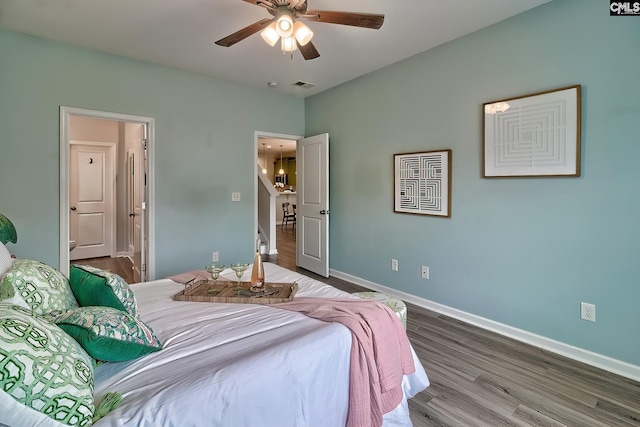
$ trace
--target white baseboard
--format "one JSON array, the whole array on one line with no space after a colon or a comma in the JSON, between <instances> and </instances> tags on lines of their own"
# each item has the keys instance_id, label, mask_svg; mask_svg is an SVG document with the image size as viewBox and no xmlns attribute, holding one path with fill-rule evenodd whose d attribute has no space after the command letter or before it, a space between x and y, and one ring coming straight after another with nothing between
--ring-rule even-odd
<instances>
[{"instance_id":1,"label":"white baseboard","mask_svg":"<svg viewBox=\"0 0 640 427\"><path fill-rule=\"evenodd\" d=\"M587 364L625 377L640 382L640 366L635 365L577 347L539 335L488 319L391 288L345 273L330 268L330 275L337 278L365 287L372 290L385 293L399 298L405 301L421 307L465 322L499 334L569 358Z\"/></svg>"},{"instance_id":2,"label":"white baseboard","mask_svg":"<svg viewBox=\"0 0 640 427\"><path fill-rule=\"evenodd\" d=\"M125 252L117 252L116 258L117 257L126 257L132 259L133 257L133 252L123 251Z\"/></svg>"}]
</instances>

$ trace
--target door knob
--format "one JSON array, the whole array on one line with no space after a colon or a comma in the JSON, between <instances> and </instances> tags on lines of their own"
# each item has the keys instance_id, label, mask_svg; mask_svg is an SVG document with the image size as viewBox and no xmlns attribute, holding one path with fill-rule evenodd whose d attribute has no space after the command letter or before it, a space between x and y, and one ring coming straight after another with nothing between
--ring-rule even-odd
<instances>
[{"instance_id":1,"label":"door knob","mask_svg":"<svg viewBox=\"0 0 640 427\"><path fill-rule=\"evenodd\" d=\"M131 213L130 212L129 217L134 217L137 215L135 213Z\"/></svg>"},{"instance_id":2,"label":"door knob","mask_svg":"<svg viewBox=\"0 0 640 427\"><path fill-rule=\"evenodd\" d=\"M330 210L326 210L326 212L324 209L320 211L321 216L322 215L326 215L324 214L328 215L330 214Z\"/></svg>"},{"instance_id":3,"label":"door knob","mask_svg":"<svg viewBox=\"0 0 640 427\"><path fill-rule=\"evenodd\" d=\"M77 208L75 206L71 206L70 208L72 211L76 211Z\"/></svg>"}]
</instances>

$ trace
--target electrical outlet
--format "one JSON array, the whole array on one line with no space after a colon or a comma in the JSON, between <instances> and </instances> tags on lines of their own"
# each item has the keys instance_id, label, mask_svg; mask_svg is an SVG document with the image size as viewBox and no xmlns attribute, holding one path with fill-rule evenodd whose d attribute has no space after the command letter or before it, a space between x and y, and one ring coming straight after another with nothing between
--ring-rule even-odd
<instances>
[{"instance_id":1,"label":"electrical outlet","mask_svg":"<svg viewBox=\"0 0 640 427\"><path fill-rule=\"evenodd\" d=\"M232 201L240 201L241 199L241 193L239 192L232 192Z\"/></svg>"},{"instance_id":2,"label":"electrical outlet","mask_svg":"<svg viewBox=\"0 0 640 427\"><path fill-rule=\"evenodd\" d=\"M421 269L421 277L428 280L430 277L429 267L427 266L422 266Z\"/></svg>"},{"instance_id":3,"label":"electrical outlet","mask_svg":"<svg viewBox=\"0 0 640 427\"><path fill-rule=\"evenodd\" d=\"M391 269L394 271L398 271L398 261L399 260L393 259L391 261Z\"/></svg>"},{"instance_id":4,"label":"electrical outlet","mask_svg":"<svg viewBox=\"0 0 640 427\"><path fill-rule=\"evenodd\" d=\"M597 321L596 320L596 306L593 304L582 302L581 303L581 319L593 322Z\"/></svg>"},{"instance_id":5,"label":"electrical outlet","mask_svg":"<svg viewBox=\"0 0 640 427\"><path fill-rule=\"evenodd\" d=\"M215 251L212 254L212 262L218 262L219 260L219 252Z\"/></svg>"}]
</instances>

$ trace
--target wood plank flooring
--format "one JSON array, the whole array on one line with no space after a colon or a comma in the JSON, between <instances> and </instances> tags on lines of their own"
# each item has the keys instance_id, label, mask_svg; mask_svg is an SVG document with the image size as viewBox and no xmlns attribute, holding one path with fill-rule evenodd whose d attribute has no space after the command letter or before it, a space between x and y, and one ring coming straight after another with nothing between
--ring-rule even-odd
<instances>
[{"instance_id":1,"label":"wood plank flooring","mask_svg":"<svg viewBox=\"0 0 640 427\"><path fill-rule=\"evenodd\" d=\"M414 427L442 426L640 426L640 383L607 372L522 343L408 303L407 334L431 381L431 386L408 401ZM295 234L290 230L277 229L278 256L264 256L265 260L325 282L348 292L363 291L363 287L332 277L327 279L295 266Z\"/></svg>"},{"instance_id":2,"label":"wood plank flooring","mask_svg":"<svg viewBox=\"0 0 640 427\"><path fill-rule=\"evenodd\" d=\"M129 258L125 257L119 257L115 258L107 257L99 257L101 258L96 258L77 260L71 261L71 264L80 264L87 265L109 271L120 276L129 284L133 283L133 264Z\"/></svg>"},{"instance_id":3,"label":"wood plank flooring","mask_svg":"<svg viewBox=\"0 0 640 427\"><path fill-rule=\"evenodd\" d=\"M441 426L640 426L640 383L571 360L408 303L407 334L431 381L431 386L408 401L414 427ZM264 261L272 262L349 292L367 290L359 286L333 277L325 278L295 266L295 234L290 227L284 230L277 226L277 240L278 256L264 256ZM131 283L131 266L126 258L101 258L76 262L110 269Z\"/></svg>"}]
</instances>

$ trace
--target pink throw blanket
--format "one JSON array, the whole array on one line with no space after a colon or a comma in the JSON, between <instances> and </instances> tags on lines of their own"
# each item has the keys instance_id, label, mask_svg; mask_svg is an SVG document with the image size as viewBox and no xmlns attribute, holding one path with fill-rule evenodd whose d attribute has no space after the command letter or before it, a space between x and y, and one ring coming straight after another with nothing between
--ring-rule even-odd
<instances>
[{"instance_id":1,"label":"pink throw blanket","mask_svg":"<svg viewBox=\"0 0 640 427\"><path fill-rule=\"evenodd\" d=\"M178 274L168 277L168 279L172 280L178 283L184 284L188 283L192 281L194 282L200 280L206 280L211 279L211 274L205 270L195 270L191 271Z\"/></svg>"},{"instance_id":2,"label":"pink throw blanket","mask_svg":"<svg viewBox=\"0 0 640 427\"><path fill-rule=\"evenodd\" d=\"M393 409L401 402L403 395L401 384L403 375L413 373L415 369L409 341L401 322L391 309L375 301L355 299L301 298L297 298L292 301L272 305L278 308L300 312L310 317L329 322L338 322L348 327L352 333L349 409L347 419L347 427L377 427L382 425L382 416Z\"/></svg>"}]
</instances>

